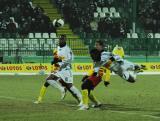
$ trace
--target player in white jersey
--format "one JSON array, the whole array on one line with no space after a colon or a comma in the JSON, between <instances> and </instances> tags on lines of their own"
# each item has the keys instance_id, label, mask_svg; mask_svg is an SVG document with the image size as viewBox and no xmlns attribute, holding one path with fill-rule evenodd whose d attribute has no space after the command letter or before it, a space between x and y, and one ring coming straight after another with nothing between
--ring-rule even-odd
<instances>
[{"instance_id":1,"label":"player in white jersey","mask_svg":"<svg viewBox=\"0 0 160 121\"><path fill-rule=\"evenodd\" d=\"M53 88L54 87L61 91L62 97L63 100L65 96L67 90L76 98L79 103L81 102L82 98L80 91L73 85L73 77L71 69L71 63L73 59L73 54L70 48L67 46L66 41L66 37L65 35L61 35L61 38L59 40L59 47L58 45L57 50L54 54L54 58L52 62L52 65L56 66L55 67L51 74L50 73L46 80L46 81L42 87L38 99L35 103L41 103L42 101L42 99L45 94L47 88L50 84Z\"/></svg>"},{"instance_id":2,"label":"player in white jersey","mask_svg":"<svg viewBox=\"0 0 160 121\"><path fill-rule=\"evenodd\" d=\"M143 65L139 65L126 60L121 58L120 56L111 54L112 53L105 52L104 53L101 57L101 62L104 64L102 64L103 66L108 68L115 73L125 80L129 82L134 83L136 79L137 73L138 73L146 69L147 68Z\"/></svg>"}]
</instances>

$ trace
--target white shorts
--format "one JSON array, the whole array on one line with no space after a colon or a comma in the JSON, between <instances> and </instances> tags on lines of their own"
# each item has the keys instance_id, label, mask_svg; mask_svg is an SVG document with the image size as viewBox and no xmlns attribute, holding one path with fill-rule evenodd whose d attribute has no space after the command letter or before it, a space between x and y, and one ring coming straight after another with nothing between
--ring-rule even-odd
<instances>
[{"instance_id":1,"label":"white shorts","mask_svg":"<svg viewBox=\"0 0 160 121\"><path fill-rule=\"evenodd\" d=\"M67 70L63 69L64 70L58 71L55 73L51 73L54 74L56 76L61 78L64 82L69 83L73 83L73 75L71 70Z\"/></svg>"},{"instance_id":2,"label":"white shorts","mask_svg":"<svg viewBox=\"0 0 160 121\"><path fill-rule=\"evenodd\" d=\"M136 76L136 74L134 74L134 70L135 66L134 68L135 64L129 61L125 60L124 59L122 63L113 63L112 67L111 65L111 70L117 74L121 77L125 79L126 80L128 80L130 74L134 75L135 78Z\"/></svg>"},{"instance_id":3,"label":"white shorts","mask_svg":"<svg viewBox=\"0 0 160 121\"><path fill-rule=\"evenodd\" d=\"M134 68L135 64L129 61L125 60L124 60L122 65L121 66L122 71L126 71L131 70L129 71L134 71Z\"/></svg>"}]
</instances>

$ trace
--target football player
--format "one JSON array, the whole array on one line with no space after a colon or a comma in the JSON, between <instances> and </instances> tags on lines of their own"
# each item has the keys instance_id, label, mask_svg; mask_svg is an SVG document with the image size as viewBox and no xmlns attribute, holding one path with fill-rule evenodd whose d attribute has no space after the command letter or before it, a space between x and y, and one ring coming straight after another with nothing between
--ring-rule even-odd
<instances>
[{"instance_id":1,"label":"football player","mask_svg":"<svg viewBox=\"0 0 160 121\"><path fill-rule=\"evenodd\" d=\"M145 65L139 65L131 62L127 60L121 58L120 56L116 55L112 55L108 58L107 56L102 59L104 60L101 60L103 64L102 63L103 67L104 67L109 69L118 75L125 80L131 83L134 83L136 80L137 74L140 72L144 72L142 71L147 69Z\"/></svg>"},{"instance_id":2,"label":"football player","mask_svg":"<svg viewBox=\"0 0 160 121\"><path fill-rule=\"evenodd\" d=\"M104 45L102 41L96 41L95 45L96 47L97 48L90 51L90 55L93 61L94 67L94 68L91 73L83 77L82 82L83 80L82 86L81 84L82 94L82 98L83 102L80 106L79 110L85 110L89 109L88 103L88 99L89 99L95 104L93 105L91 106L93 107L100 107L101 105L101 104L96 98L93 93L94 88L103 80L106 87L107 86L108 86L110 78L110 71L109 69L105 69L105 73L103 67L101 70L100 66L101 68L101 60L102 56L105 56L107 54L111 54L109 53L104 51Z\"/></svg>"},{"instance_id":3,"label":"football player","mask_svg":"<svg viewBox=\"0 0 160 121\"><path fill-rule=\"evenodd\" d=\"M110 72L108 73L105 72L109 70L108 69L114 72L127 81L132 83L135 82L136 77L137 73L142 71L147 68L143 65L134 64L134 63L128 61L121 58L120 56L112 54L111 52L101 51L101 53L97 52L97 50L92 50L90 53L91 56L94 61L94 71L90 76L86 76L83 78L82 91L82 96L83 104L81 105L80 106L79 110L85 110L89 109L88 102L88 96L95 105L92 107L97 107L101 106L101 104L94 96L92 91L103 79L106 87L109 83L110 75ZM100 46L103 47L100 43L102 43L97 41L96 43L96 47L99 48ZM96 61L99 63L95 63L95 59L99 59ZM98 57L95 57L96 56Z\"/></svg>"},{"instance_id":4,"label":"football player","mask_svg":"<svg viewBox=\"0 0 160 121\"><path fill-rule=\"evenodd\" d=\"M70 48L67 46L66 41L66 36L62 34L59 40L59 45L54 53L54 58L52 62L52 65L54 65L54 69L53 69L51 74L47 77L45 82L42 87L40 91L40 94L37 101L34 103L41 103L44 96L46 92L46 90L51 84L51 86L56 88L59 89L62 95L62 100L65 96L66 90L68 90L77 100L80 103L82 99L82 96L80 92L73 84L73 75L71 69L71 63L73 59L73 54Z\"/></svg>"},{"instance_id":5,"label":"football player","mask_svg":"<svg viewBox=\"0 0 160 121\"><path fill-rule=\"evenodd\" d=\"M122 47L118 45L116 45L113 50L112 52L114 55L118 55L122 58L124 58L125 55L123 47Z\"/></svg>"}]
</instances>

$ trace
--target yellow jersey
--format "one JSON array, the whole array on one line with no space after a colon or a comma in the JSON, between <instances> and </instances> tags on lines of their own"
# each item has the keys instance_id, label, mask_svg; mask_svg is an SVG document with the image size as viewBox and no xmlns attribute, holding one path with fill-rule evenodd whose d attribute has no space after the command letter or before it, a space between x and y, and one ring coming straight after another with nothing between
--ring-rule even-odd
<instances>
[{"instance_id":1,"label":"yellow jersey","mask_svg":"<svg viewBox=\"0 0 160 121\"><path fill-rule=\"evenodd\" d=\"M115 47L114 48L112 52L114 55L118 55L122 58L124 58L124 52L123 47L117 46Z\"/></svg>"}]
</instances>

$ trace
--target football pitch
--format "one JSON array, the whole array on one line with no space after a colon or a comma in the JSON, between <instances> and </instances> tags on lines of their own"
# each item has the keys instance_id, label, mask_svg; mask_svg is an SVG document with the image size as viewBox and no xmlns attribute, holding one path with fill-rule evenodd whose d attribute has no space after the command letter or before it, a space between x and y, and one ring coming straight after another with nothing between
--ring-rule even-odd
<instances>
[{"instance_id":1,"label":"football pitch","mask_svg":"<svg viewBox=\"0 0 160 121\"><path fill-rule=\"evenodd\" d=\"M77 103L75 99L71 96L68 91L66 98L62 101L60 99L60 93L55 89L49 87L45 96L42 104L33 104L39 94L40 89L46 77L46 76L1 76L0 74L0 121L160 121L160 75L144 75L138 76L137 82L133 84L127 82L121 79L117 76L111 76L111 84L107 87L105 87L102 82L95 90L95 95L99 100L103 104L101 108L91 108L86 111L78 111ZM81 80L82 76L74 76L74 83L80 90L81 84Z\"/></svg>"}]
</instances>

